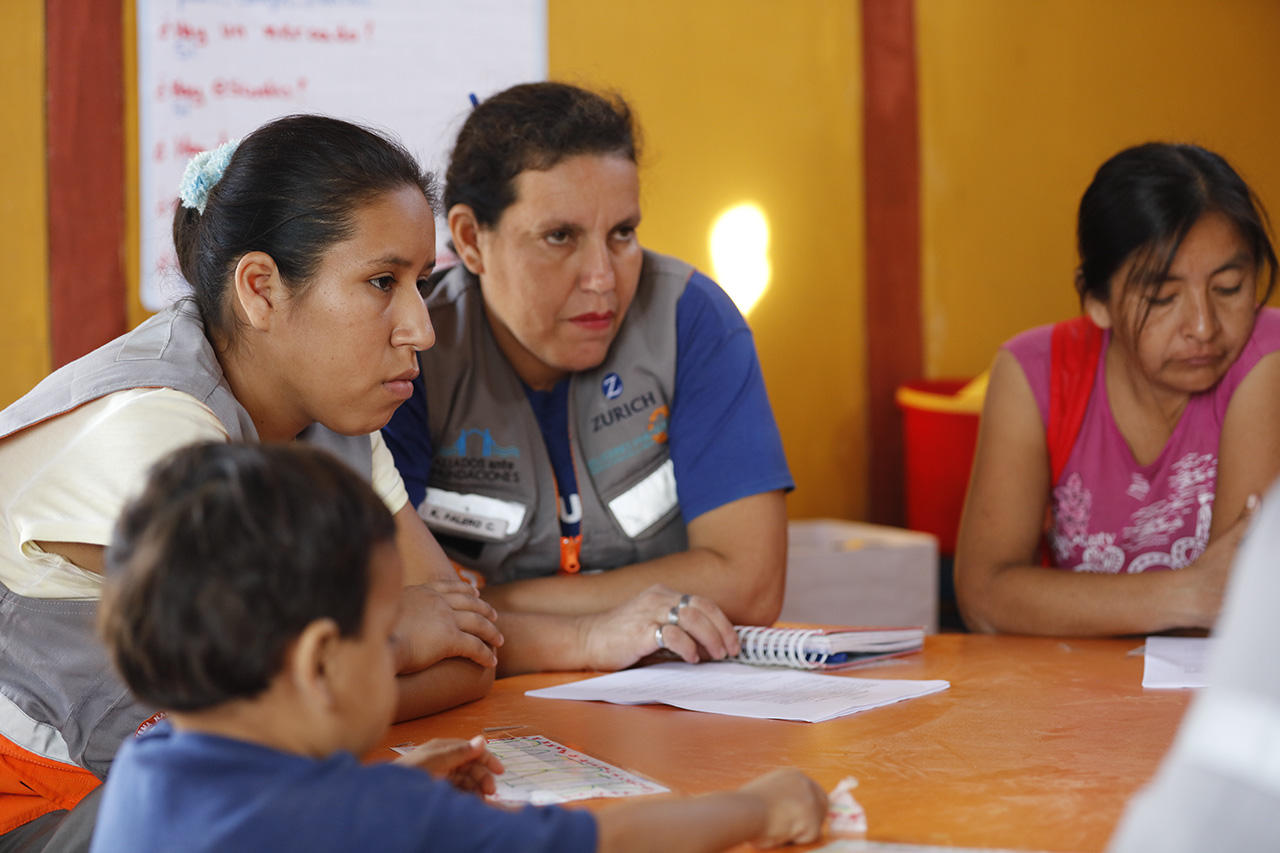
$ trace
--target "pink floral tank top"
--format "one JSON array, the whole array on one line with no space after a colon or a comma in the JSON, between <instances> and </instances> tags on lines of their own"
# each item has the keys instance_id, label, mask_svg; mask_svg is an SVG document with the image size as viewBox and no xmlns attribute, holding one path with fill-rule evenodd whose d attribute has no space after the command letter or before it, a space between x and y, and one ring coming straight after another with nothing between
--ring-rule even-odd
<instances>
[{"instance_id":1,"label":"pink floral tank top","mask_svg":"<svg viewBox=\"0 0 1280 853\"><path fill-rule=\"evenodd\" d=\"M1106 331L1093 388L1080 431L1059 481L1054 484L1051 501L1054 523L1049 535L1052 557L1058 566L1079 571L1113 573L1182 568L1197 559L1207 544L1213 507L1220 435L1227 407L1236 388L1263 356L1280 349L1280 309L1263 308L1243 352L1216 386L1192 397L1161 453L1148 465L1138 465L1114 420L1106 394L1105 355L1111 332ZM1052 325L1026 331L1003 345L1020 363L1035 397L1043 422L1048 422Z\"/></svg>"}]
</instances>

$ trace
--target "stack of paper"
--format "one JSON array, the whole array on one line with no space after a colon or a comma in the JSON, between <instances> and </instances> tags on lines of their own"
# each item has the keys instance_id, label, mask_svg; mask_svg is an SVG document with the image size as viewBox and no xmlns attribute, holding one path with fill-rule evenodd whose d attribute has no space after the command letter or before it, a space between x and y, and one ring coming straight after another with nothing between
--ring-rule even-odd
<instances>
[{"instance_id":1,"label":"stack of paper","mask_svg":"<svg viewBox=\"0 0 1280 853\"><path fill-rule=\"evenodd\" d=\"M951 686L944 680L868 679L826 675L787 669L764 669L736 663L721 662L696 664L668 663L625 671L528 692L528 696L628 704L665 704L689 710L745 717L819 722L941 691Z\"/></svg>"}]
</instances>

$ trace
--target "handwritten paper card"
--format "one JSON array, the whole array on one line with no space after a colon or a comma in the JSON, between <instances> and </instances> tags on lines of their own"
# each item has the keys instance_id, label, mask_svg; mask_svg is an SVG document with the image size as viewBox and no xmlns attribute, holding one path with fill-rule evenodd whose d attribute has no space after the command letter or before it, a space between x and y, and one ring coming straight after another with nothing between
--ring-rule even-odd
<instances>
[{"instance_id":1,"label":"handwritten paper card","mask_svg":"<svg viewBox=\"0 0 1280 853\"><path fill-rule=\"evenodd\" d=\"M511 805L547 805L587 799L621 797L669 792L668 788L539 735L492 739L486 746L504 765L505 773L495 777L497 791L487 799L497 803ZM411 750L410 746L393 748L403 754Z\"/></svg>"},{"instance_id":2,"label":"handwritten paper card","mask_svg":"<svg viewBox=\"0 0 1280 853\"><path fill-rule=\"evenodd\" d=\"M537 697L608 702L618 704L665 704L689 710L745 717L818 722L946 690L950 683L942 680L884 680L846 677L790 670L764 669L736 663L719 662L698 664L668 663L609 674L576 682L530 691L526 695Z\"/></svg>"}]
</instances>

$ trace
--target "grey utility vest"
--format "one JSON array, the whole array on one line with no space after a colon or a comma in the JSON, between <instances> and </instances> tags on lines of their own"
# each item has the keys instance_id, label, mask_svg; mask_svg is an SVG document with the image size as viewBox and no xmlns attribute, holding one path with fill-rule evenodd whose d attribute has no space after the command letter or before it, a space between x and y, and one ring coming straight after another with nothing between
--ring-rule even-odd
<instances>
[{"instance_id":1,"label":"grey utility vest","mask_svg":"<svg viewBox=\"0 0 1280 853\"><path fill-rule=\"evenodd\" d=\"M16 744L47 759L83 766L102 778L119 746L154 711L137 703L118 679L95 632L96 601L41 600L16 595L0 584L0 734ZM0 413L0 440L115 391L148 387L168 387L194 396L213 411L233 441L257 441L257 433L249 415L232 395L194 306L181 302L146 321L134 330L52 373L25 396ZM341 436L316 424L298 437L334 452L368 480L372 475L370 438Z\"/></svg>"},{"instance_id":2,"label":"grey utility vest","mask_svg":"<svg viewBox=\"0 0 1280 853\"><path fill-rule=\"evenodd\" d=\"M483 572L491 583L554 574L560 565L559 503L553 470L543 437L517 374L499 349L487 321L478 280L460 264L443 276L427 299L437 339L435 348L420 354L434 456L426 495L418 510L453 560ZM579 488L582 539L580 559L583 570L611 569L687 549L687 540L666 433L676 379L676 306L694 270L681 261L646 251L636 295L603 364L572 376L569 392L570 441Z\"/></svg>"}]
</instances>

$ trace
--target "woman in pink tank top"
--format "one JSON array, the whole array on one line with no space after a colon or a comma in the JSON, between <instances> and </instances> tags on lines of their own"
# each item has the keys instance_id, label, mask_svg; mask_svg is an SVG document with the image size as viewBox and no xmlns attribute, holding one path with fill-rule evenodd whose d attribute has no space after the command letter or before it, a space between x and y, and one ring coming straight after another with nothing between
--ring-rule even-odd
<instances>
[{"instance_id":1,"label":"woman in pink tank top","mask_svg":"<svg viewBox=\"0 0 1280 853\"><path fill-rule=\"evenodd\" d=\"M1276 285L1277 261L1259 200L1224 158L1196 146L1152 143L1121 151L1100 168L1079 204L1077 287L1085 313L1081 318L1024 332L1004 345L994 361L956 556L956 590L961 613L973 630L1035 634L1109 635L1213 627L1233 556L1257 498L1280 473L1280 312L1263 306Z\"/></svg>"}]
</instances>

